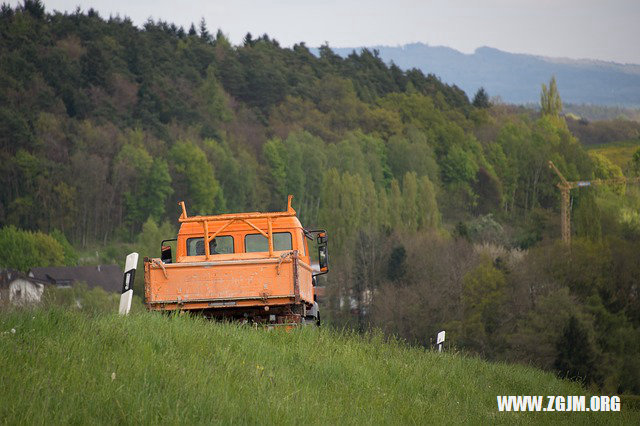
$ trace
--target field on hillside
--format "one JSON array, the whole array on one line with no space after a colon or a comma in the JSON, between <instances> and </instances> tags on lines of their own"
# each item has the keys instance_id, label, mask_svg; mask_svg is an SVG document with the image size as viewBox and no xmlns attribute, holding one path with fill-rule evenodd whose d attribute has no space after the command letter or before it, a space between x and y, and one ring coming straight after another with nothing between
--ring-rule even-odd
<instances>
[{"instance_id":1,"label":"field on hillside","mask_svg":"<svg viewBox=\"0 0 640 426\"><path fill-rule=\"evenodd\" d=\"M586 150L604 155L608 159L620 167L624 171L629 162L632 158L634 153L637 151L640 146L640 141L636 140L626 141L607 144L589 146Z\"/></svg>"},{"instance_id":2,"label":"field on hillside","mask_svg":"<svg viewBox=\"0 0 640 426\"><path fill-rule=\"evenodd\" d=\"M497 423L546 421L638 424L640 413L624 408L618 413L502 413L497 410L496 395L586 395L587 391L574 383L558 380L551 374L528 367L490 363L457 355L435 353L384 340L380 335L361 337L349 333L309 327L290 332L257 330L247 326L214 323L187 316L166 316L143 312L124 318L109 314L90 315L56 308L52 309L0 312L0 423L39 424L136 423L352 424Z\"/></svg>"}]
</instances>

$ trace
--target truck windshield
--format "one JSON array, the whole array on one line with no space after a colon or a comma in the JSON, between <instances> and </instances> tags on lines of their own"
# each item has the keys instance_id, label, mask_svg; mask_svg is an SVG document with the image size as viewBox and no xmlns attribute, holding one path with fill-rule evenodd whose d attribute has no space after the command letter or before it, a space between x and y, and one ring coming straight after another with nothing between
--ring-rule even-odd
<instances>
[{"instance_id":1,"label":"truck windshield","mask_svg":"<svg viewBox=\"0 0 640 426\"><path fill-rule=\"evenodd\" d=\"M210 250L210 254L227 254L234 253L234 242L232 236L218 236L209 243ZM187 256L201 256L205 255L204 238L200 237L201 238L189 238L187 241Z\"/></svg>"},{"instance_id":2,"label":"truck windshield","mask_svg":"<svg viewBox=\"0 0 640 426\"><path fill-rule=\"evenodd\" d=\"M247 253L252 252L268 252L269 250L267 238L260 234L249 234L245 236L245 250ZM292 249L292 240L291 233L287 232L280 232L278 233L273 233L273 247L274 251L283 251Z\"/></svg>"}]
</instances>

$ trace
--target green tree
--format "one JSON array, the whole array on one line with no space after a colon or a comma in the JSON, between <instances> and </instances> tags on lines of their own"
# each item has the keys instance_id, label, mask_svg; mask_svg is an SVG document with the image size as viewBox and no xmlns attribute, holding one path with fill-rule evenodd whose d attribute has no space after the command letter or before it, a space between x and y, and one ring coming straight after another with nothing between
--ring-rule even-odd
<instances>
[{"instance_id":1,"label":"green tree","mask_svg":"<svg viewBox=\"0 0 640 426\"><path fill-rule=\"evenodd\" d=\"M307 172L306 174L303 153L303 147L300 141L296 138L288 137L283 143L285 155L286 183L286 194L293 194L300 202L304 202L306 194L305 192ZM282 205L284 197L276 202Z\"/></svg>"},{"instance_id":2,"label":"green tree","mask_svg":"<svg viewBox=\"0 0 640 426\"><path fill-rule=\"evenodd\" d=\"M597 204L593 188L586 187L579 190L578 197L574 197L577 201L573 221L575 225L577 235L588 238L594 241L598 241L602 238L601 215L601 211Z\"/></svg>"},{"instance_id":3,"label":"green tree","mask_svg":"<svg viewBox=\"0 0 640 426\"><path fill-rule=\"evenodd\" d=\"M342 185L340 174L335 168L331 168L323 174L322 192L320 198L320 204L319 221L329 229L332 229L335 236L336 246L342 246L344 242L344 238L346 232L341 225L339 212L341 207L340 202L340 196L338 190Z\"/></svg>"},{"instance_id":4,"label":"green tree","mask_svg":"<svg viewBox=\"0 0 640 426\"><path fill-rule=\"evenodd\" d=\"M130 143L123 146L115 161L113 179L117 184L117 190L122 192L125 208L125 220L132 228L135 233L141 226L150 216L159 221L164 214L167 198L172 194L171 179L167 162L161 158L152 158L141 144L134 144Z\"/></svg>"},{"instance_id":5,"label":"green tree","mask_svg":"<svg viewBox=\"0 0 640 426\"><path fill-rule=\"evenodd\" d=\"M631 161L630 162L630 168L634 176L639 176L640 174L640 149L637 149L634 153Z\"/></svg>"},{"instance_id":6,"label":"green tree","mask_svg":"<svg viewBox=\"0 0 640 426\"><path fill-rule=\"evenodd\" d=\"M147 218L151 217L158 221L164 216L164 206L167 199L173 192L171 185L171 177L169 171L169 167L165 159L159 158L155 158L149 171L143 182L143 191L138 201L141 210L147 213Z\"/></svg>"},{"instance_id":7,"label":"green tree","mask_svg":"<svg viewBox=\"0 0 640 426\"><path fill-rule=\"evenodd\" d=\"M411 233L417 232L419 216L418 205L418 182L416 174L412 172L407 172L403 179L402 200L402 210L401 215L402 223L401 227Z\"/></svg>"},{"instance_id":8,"label":"green tree","mask_svg":"<svg viewBox=\"0 0 640 426\"><path fill-rule=\"evenodd\" d=\"M373 181L369 175L361 178L362 187L361 192L362 200L361 198L362 211L361 228L369 232L369 236L375 234L378 230L380 226L379 217L380 219L379 210L378 195Z\"/></svg>"},{"instance_id":9,"label":"green tree","mask_svg":"<svg viewBox=\"0 0 640 426\"><path fill-rule=\"evenodd\" d=\"M467 152L461 147L457 145L452 147L443 160L441 166L443 181L447 183L459 183L468 184L474 181L479 168L471 153Z\"/></svg>"},{"instance_id":10,"label":"green tree","mask_svg":"<svg viewBox=\"0 0 640 426\"><path fill-rule=\"evenodd\" d=\"M272 204L271 209L277 206L277 200L285 199L288 185L287 178L287 154L286 149L283 143L280 139L273 139L264 144L263 149L263 154L266 161L267 169L268 173L267 180L271 195Z\"/></svg>"},{"instance_id":11,"label":"green tree","mask_svg":"<svg viewBox=\"0 0 640 426\"><path fill-rule=\"evenodd\" d=\"M206 127L205 132L215 134L218 127L223 123L230 121L233 118L231 112L227 105L226 95L221 85L216 77L215 67L211 64L207 69L205 78L200 88L200 95L203 100L205 108L204 109L205 113L203 117Z\"/></svg>"},{"instance_id":12,"label":"green tree","mask_svg":"<svg viewBox=\"0 0 640 426\"><path fill-rule=\"evenodd\" d=\"M53 266L61 266L65 264L65 250L61 244L52 237L46 234L39 232L24 231L12 226L0 228L0 266L8 268L12 268L26 273L30 269L34 267Z\"/></svg>"},{"instance_id":13,"label":"green tree","mask_svg":"<svg viewBox=\"0 0 640 426\"><path fill-rule=\"evenodd\" d=\"M422 230L439 228L441 217L438 207L435 188L428 176L422 176L418 182L418 197L417 201L418 221L418 229Z\"/></svg>"},{"instance_id":14,"label":"green tree","mask_svg":"<svg viewBox=\"0 0 640 426\"><path fill-rule=\"evenodd\" d=\"M432 182L437 182L439 179L439 170L432 147L429 144L425 133L411 128L408 132L408 137L394 136L389 139L386 144L386 149L389 166L393 176L399 177L408 172L415 172L419 176L427 175Z\"/></svg>"},{"instance_id":15,"label":"green tree","mask_svg":"<svg viewBox=\"0 0 640 426\"><path fill-rule=\"evenodd\" d=\"M144 294L144 273L140 273L144 268L143 260L145 257L152 258L159 258L161 254L161 243L163 239L175 238L176 231L167 221L159 225L151 216L143 225L140 234L136 237L135 249L139 254L137 269L138 272L135 277L134 286L134 294L140 295ZM174 248L174 257L175 255L175 246Z\"/></svg>"},{"instance_id":16,"label":"green tree","mask_svg":"<svg viewBox=\"0 0 640 426\"><path fill-rule=\"evenodd\" d=\"M199 35L202 40L208 43L212 42L212 37L207 28L206 22L204 18L205 17L202 17L199 26Z\"/></svg>"},{"instance_id":17,"label":"green tree","mask_svg":"<svg viewBox=\"0 0 640 426\"><path fill-rule=\"evenodd\" d=\"M22 8L27 12L37 19L43 19L45 15L45 8L41 0L24 0Z\"/></svg>"},{"instance_id":18,"label":"green tree","mask_svg":"<svg viewBox=\"0 0 640 426\"><path fill-rule=\"evenodd\" d=\"M624 177L622 170L619 166L615 164L605 156L602 154L594 152L589 152L588 154L593 163L593 171L595 179L605 179L620 178Z\"/></svg>"},{"instance_id":19,"label":"green tree","mask_svg":"<svg viewBox=\"0 0 640 426\"><path fill-rule=\"evenodd\" d=\"M485 109L490 107L491 106L488 95L484 88L485 87L481 87L476 93L473 99L472 104L474 107L479 108Z\"/></svg>"},{"instance_id":20,"label":"green tree","mask_svg":"<svg viewBox=\"0 0 640 426\"><path fill-rule=\"evenodd\" d=\"M387 266L387 278L392 281L399 284L404 277L406 273L407 267L407 256L405 247L401 245L393 248L390 255Z\"/></svg>"},{"instance_id":21,"label":"green tree","mask_svg":"<svg viewBox=\"0 0 640 426\"><path fill-rule=\"evenodd\" d=\"M325 173L320 201L320 209L319 220L328 229L332 229L337 253L344 254L344 250L351 246L358 231L364 227L362 220L365 209L363 205L364 189L361 177L347 173L340 175L336 169L332 168Z\"/></svg>"},{"instance_id":22,"label":"green tree","mask_svg":"<svg viewBox=\"0 0 640 426\"><path fill-rule=\"evenodd\" d=\"M200 148L190 141L182 141L175 144L170 151L172 178L174 185L174 190L178 197L183 198L188 204L191 214L211 214L224 210L224 201L219 184L215 177L213 168L208 161L204 152Z\"/></svg>"},{"instance_id":23,"label":"green tree","mask_svg":"<svg viewBox=\"0 0 640 426\"><path fill-rule=\"evenodd\" d=\"M571 316L568 321L565 327L562 335L557 344L557 348L558 354L554 365L560 377L574 379L588 384L592 382L597 378L596 363L596 353L587 331L585 327L575 316Z\"/></svg>"},{"instance_id":24,"label":"green tree","mask_svg":"<svg viewBox=\"0 0 640 426\"><path fill-rule=\"evenodd\" d=\"M390 225L392 229L397 229L402 228L402 213L404 209L403 206L402 192L401 192L399 184L397 180L393 179L391 182L390 192L388 197L389 203L389 219Z\"/></svg>"},{"instance_id":25,"label":"green tree","mask_svg":"<svg viewBox=\"0 0 640 426\"><path fill-rule=\"evenodd\" d=\"M537 367L550 370L554 368L554 363L557 357L557 345L561 338L569 318L573 315L577 315L580 305L570 293L569 289L565 287L553 290L546 294L537 294L541 291L538 283L547 281L545 276L538 274L525 287L532 296L532 305L522 317L518 319L515 328L508 338L511 356L516 359L520 359ZM527 254L527 266L535 265L539 251ZM518 280L518 284L525 283L532 270L528 267L523 268L525 279L511 278Z\"/></svg>"},{"instance_id":26,"label":"green tree","mask_svg":"<svg viewBox=\"0 0 640 426\"><path fill-rule=\"evenodd\" d=\"M391 226L391 223L389 207L389 198L387 194L387 190L384 188L379 188L377 192L377 203L378 207L377 211L378 217L377 222L382 230L389 230Z\"/></svg>"},{"instance_id":27,"label":"green tree","mask_svg":"<svg viewBox=\"0 0 640 426\"><path fill-rule=\"evenodd\" d=\"M555 76L552 76L548 86L543 83L542 86L540 101L541 103L541 110L543 115L549 115L555 117L559 116L559 115L562 110L562 102L558 90L556 81Z\"/></svg>"},{"instance_id":28,"label":"green tree","mask_svg":"<svg viewBox=\"0 0 640 426\"><path fill-rule=\"evenodd\" d=\"M76 252L65 236L60 230L54 229L49 235L59 243L63 250L64 258L64 264L67 266L73 266L77 265L78 261L78 256Z\"/></svg>"},{"instance_id":29,"label":"green tree","mask_svg":"<svg viewBox=\"0 0 640 426\"><path fill-rule=\"evenodd\" d=\"M466 346L477 351L488 353L494 351L493 344L496 340L496 336L504 316L502 311L504 306L505 296L506 279L503 272L493 266L488 259L466 274L463 279L462 303L464 308L463 337Z\"/></svg>"},{"instance_id":30,"label":"green tree","mask_svg":"<svg viewBox=\"0 0 640 426\"><path fill-rule=\"evenodd\" d=\"M220 141L209 139L204 141L203 146L209 161L214 167L216 179L220 182L222 193L224 197L227 212L239 212L249 209L253 210L261 208L255 192L259 191L257 174L259 167L256 159L243 148L235 155L225 140Z\"/></svg>"}]
</instances>

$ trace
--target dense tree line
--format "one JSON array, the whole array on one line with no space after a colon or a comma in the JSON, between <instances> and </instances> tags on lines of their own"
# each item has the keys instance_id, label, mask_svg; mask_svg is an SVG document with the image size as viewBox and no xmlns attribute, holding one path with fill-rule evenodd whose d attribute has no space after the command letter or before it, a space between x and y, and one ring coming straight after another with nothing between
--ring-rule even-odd
<instances>
[{"instance_id":1,"label":"dense tree line","mask_svg":"<svg viewBox=\"0 0 640 426\"><path fill-rule=\"evenodd\" d=\"M567 118L567 124L574 135L579 138L583 145L599 145L613 142L630 141L640 141L640 120L633 121L623 118L618 118L610 120L590 121L569 115Z\"/></svg>"},{"instance_id":2,"label":"dense tree line","mask_svg":"<svg viewBox=\"0 0 640 426\"><path fill-rule=\"evenodd\" d=\"M271 37L247 34L241 46L233 46L219 29L214 36L203 21L187 30L165 22L149 21L137 29L128 18L101 18L97 12L47 13L40 2L31 0L18 7L2 6L0 16L0 222L5 227L1 239L24 230L58 235L79 248L98 247L117 258L119 244L135 243L144 255L156 255L161 237L171 238L181 199L192 214L283 209L289 193L304 225L326 227L331 237L332 273L324 278L328 295L325 308L332 322L364 330L374 326L426 347L437 330L446 328L454 346L495 359L532 363L617 392L640 392L640 290L637 285L640 238L640 197L632 187L576 190L572 205L576 241L570 249L557 241L559 233L557 178L547 168L551 159L569 180L615 177L622 172L605 158L588 155L559 114L561 103L554 83L543 89L543 113L491 104L484 89L471 102L461 89L442 83L436 76L383 63L376 52L367 50L342 58L323 45L316 58L302 42L286 49ZM64 263L67 257L59 256L48 263ZM46 239L50 251L61 250Z\"/></svg>"}]
</instances>

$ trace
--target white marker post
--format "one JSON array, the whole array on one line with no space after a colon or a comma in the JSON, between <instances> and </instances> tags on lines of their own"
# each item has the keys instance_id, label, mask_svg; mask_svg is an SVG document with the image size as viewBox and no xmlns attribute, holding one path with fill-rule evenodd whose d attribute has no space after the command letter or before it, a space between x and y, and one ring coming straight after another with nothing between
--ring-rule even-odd
<instances>
[{"instance_id":1,"label":"white marker post","mask_svg":"<svg viewBox=\"0 0 640 426\"><path fill-rule=\"evenodd\" d=\"M125 263L123 283L122 291L119 308L119 315L127 315L130 311L133 293L133 286L139 254L134 252L128 255Z\"/></svg>"},{"instance_id":2,"label":"white marker post","mask_svg":"<svg viewBox=\"0 0 640 426\"><path fill-rule=\"evenodd\" d=\"M445 340L445 331L440 331L437 336L437 340L438 350L440 352L442 352L442 344Z\"/></svg>"}]
</instances>

